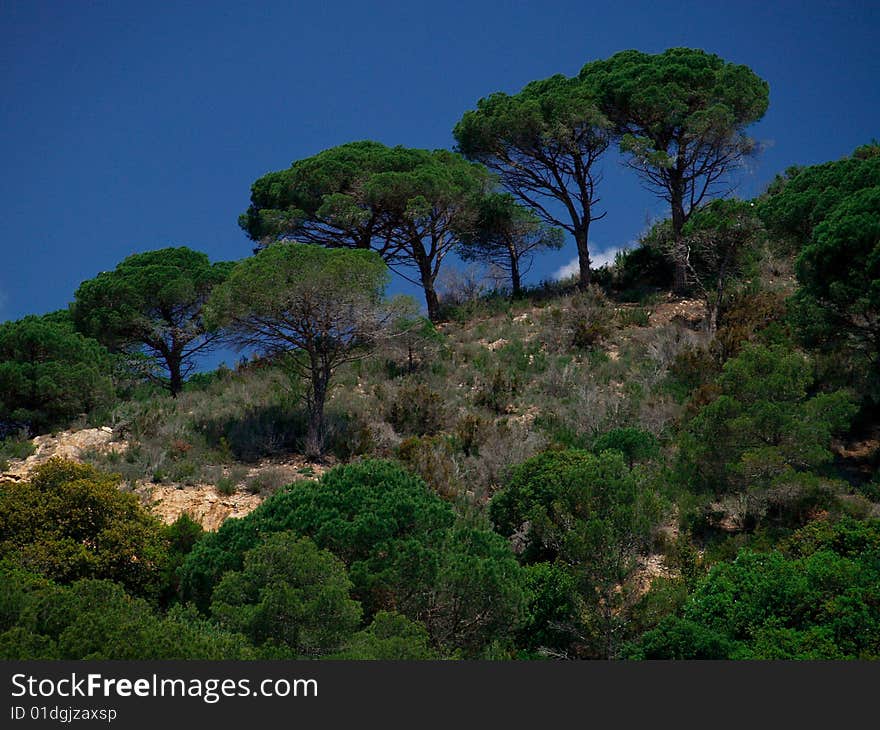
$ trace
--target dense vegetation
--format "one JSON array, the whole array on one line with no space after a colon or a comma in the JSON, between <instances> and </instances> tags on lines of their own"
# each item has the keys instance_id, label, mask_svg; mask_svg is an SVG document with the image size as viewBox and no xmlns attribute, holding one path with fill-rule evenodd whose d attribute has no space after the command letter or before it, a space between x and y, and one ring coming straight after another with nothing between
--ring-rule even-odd
<instances>
[{"instance_id":1,"label":"dense vegetation","mask_svg":"<svg viewBox=\"0 0 880 730\"><path fill-rule=\"evenodd\" d=\"M700 51L675 49L653 56L632 51L587 64L576 77L557 76L481 100L454 128L459 151L430 151L357 142L333 148L257 179L240 223L258 249L238 262L211 264L205 254L178 247L136 254L80 286L68 311L0 324L0 463L30 454L30 437L64 427L110 424L127 448L88 456L88 465L52 459L21 480L0 480L0 658L334 658L875 659L880 643L880 145L867 143L842 160L785 171L754 201L717 197L740 161L757 149L744 130L767 110L768 86L749 69ZM657 222L609 267L591 268L586 234L601 214L596 208L599 158L614 147L669 204L670 218ZM153 483L261 493L259 508L208 533L185 515L169 526L150 515L137 496ZM577 242L581 271L569 282L523 282L530 260L561 245L563 229ZM442 286L441 266L451 252L502 271L492 291L464 278ZM248 349L237 368L190 374L197 354L225 341ZM390 269L412 276L424 290L428 319L409 303L384 299ZM263 472L245 483L244 465L269 463L295 452L311 459L293 482Z\"/></svg>"}]
</instances>

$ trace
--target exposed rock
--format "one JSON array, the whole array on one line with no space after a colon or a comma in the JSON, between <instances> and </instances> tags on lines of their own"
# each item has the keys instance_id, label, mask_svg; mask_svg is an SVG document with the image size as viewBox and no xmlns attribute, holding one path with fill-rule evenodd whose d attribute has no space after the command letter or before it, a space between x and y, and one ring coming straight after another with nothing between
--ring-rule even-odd
<instances>
[{"instance_id":1,"label":"exposed rock","mask_svg":"<svg viewBox=\"0 0 880 730\"><path fill-rule=\"evenodd\" d=\"M226 519L243 517L256 509L263 500L261 496L241 489L230 495L220 495L214 486L202 485L181 488L175 485L146 485L150 493L147 507L166 524L172 524L180 515L185 513L209 531L216 531Z\"/></svg>"},{"instance_id":2,"label":"exposed rock","mask_svg":"<svg viewBox=\"0 0 880 730\"><path fill-rule=\"evenodd\" d=\"M59 457L81 462L83 454L90 451L104 453L116 451L121 452L127 448L127 443L123 441L113 441L113 428L104 427L62 432L38 436L31 441L37 449L32 455L23 460L13 460L8 470L0 476L0 482L7 481L17 482L26 479L33 469L54 457Z\"/></svg>"}]
</instances>

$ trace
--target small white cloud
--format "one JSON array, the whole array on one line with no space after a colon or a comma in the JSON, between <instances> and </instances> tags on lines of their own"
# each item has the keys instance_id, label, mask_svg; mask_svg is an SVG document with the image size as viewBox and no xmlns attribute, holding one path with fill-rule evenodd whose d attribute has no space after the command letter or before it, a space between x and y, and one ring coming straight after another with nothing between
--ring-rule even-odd
<instances>
[{"instance_id":1,"label":"small white cloud","mask_svg":"<svg viewBox=\"0 0 880 730\"><path fill-rule=\"evenodd\" d=\"M591 268L595 269L612 264L617 254L632 247L632 245L618 247L607 249L604 251L596 253L591 256ZM558 269L553 276L555 280L563 280L578 275L580 270L579 265L579 259L576 257L569 262Z\"/></svg>"},{"instance_id":2,"label":"small white cloud","mask_svg":"<svg viewBox=\"0 0 880 730\"><path fill-rule=\"evenodd\" d=\"M578 274L579 272L579 262L578 258L574 258L568 263L559 268L553 275L554 280L560 280L567 279Z\"/></svg>"}]
</instances>

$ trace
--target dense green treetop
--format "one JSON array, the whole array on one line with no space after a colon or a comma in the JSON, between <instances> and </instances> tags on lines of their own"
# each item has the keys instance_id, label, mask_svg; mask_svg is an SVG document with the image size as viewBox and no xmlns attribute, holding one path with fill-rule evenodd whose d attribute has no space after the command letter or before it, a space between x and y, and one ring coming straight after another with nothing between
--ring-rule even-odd
<instances>
[{"instance_id":1,"label":"dense green treetop","mask_svg":"<svg viewBox=\"0 0 880 730\"><path fill-rule=\"evenodd\" d=\"M673 226L678 233L688 217L742 157L752 151L754 144L744 133L744 128L762 118L769 104L769 86L747 66L732 64L715 55L697 49L673 48L659 54L649 54L633 50L620 52L608 59L586 63L579 76L588 84L596 95L603 111L614 124L623 150L629 154L634 168L640 173L646 183L673 205Z\"/></svg>"},{"instance_id":2,"label":"dense green treetop","mask_svg":"<svg viewBox=\"0 0 880 730\"><path fill-rule=\"evenodd\" d=\"M155 598L160 588L163 567L167 559L167 543L161 523L146 511L134 495L121 492L118 488L118 476L101 473L93 467L55 458L34 470L26 482L4 486L0 493L0 559L9 559L32 571L60 582L70 582L80 578L105 578L121 583L134 594Z\"/></svg>"},{"instance_id":3,"label":"dense green treetop","mask_svg":"<svg viewBox=\"0 0 880 730\"><path fill-rule=\"evenodd\" d=\"M183 595L205 606L215 587L230 570L241 571L245 553L260 545L271 534L288 531L312 539L319 548L328 550L343 561L353 584L352 596L363 604L367 618L382 610L394 610L425 624L433 642L447 652L462 652L464 656L474 656L495 640L510 641L524 615L526 600L525 578L506 540L482 526L456 525L453 509L416 478L391 461L366 461L330 469L318 482L297 482L263 502L259 508L241 520L227 520L217 532L203 538L188 557L181 572Z\"/></svg>"},{"instance_id":4,"label":"dense green treetop","mask_svg":"<svg viewBox=\"0 0 880 730\"><path fill-rule=\"evenodd\" d=\"M495 93L478 101L476 109L465 112L453 131L459 150L468 158L481 162L498 175L506 188L550 224L560 226L574 236L578 248L582 285L590 284L588 239L590 222L603 216L594 208L599 201L597 187L600 175L596 165L610 142L610 124L599 110L591 89L578 80L559 75L527 84L518 94Z\"/></svg>"},{"instance_id":5,"label":"dense green treetop","mask_svg":"<svg viewBox=\"0 0 880 730\"><path fill-rule=\"evenodd\" d=\"M863 189L880 186L880 155L861 153L857 150L852 157L803 168L792 168L784 178L778 178L771 191L760 203L758 211L770 231L790 238L798 250L808 243L816 226L828 217L843 200L853 193ZM871 150L873 146L867 145L859 149Z\"/></svg>"},{"instance_id":6,"label":"dense green treetop","mask_svg":"<svg viewBox=\"0 0 880 730\"><path fill-rule=\"evenodd\" d=\"M328 658L352 660L428 660L441 658L437 651L430 646L428 634L424 626L397 612L379 611L367 628L354 635L344 650Z\"/></svg>"},{"instance_id":7,"label":"dense green treetop","mask_svg":"<svg viewBox=\"0 0 880 730\"><path fill-rule=\"evenodd\" d=\"M293 163L290 168L266 174L252 184L250 208L239 219L239 224L255 242L264 246L280 238L291 237L318 244L362 248L377 248L382 254L390 243L384 237L390 224L388 213L372 195L376 192L368 184L373 175L388 172L411 172L424 160L424 151L397 147L391 148L374 141L360 141L337 146Z\"/></svg>"},{"instance_id":8,"label":"dense green treetop","mask_svg":"<svg viewBox=\"0 0 880 730\"><path fill-rule=\"evenodd\" d=\"M396 584L398 571L419 568L414 562L407 565L407 553L417 557L422 545L439 543L443 531L455 520L451 507L429 491L422 481L391 462L367 461L327 471L318 482L297 483L265 500L259 508L243 519L225 521L217 532L206 536L189 555L182 571L183 595L205 603L224 571L241 568L244 553L255 546L267 534L289 530L312 538L320 547L328 549L343 559L356 586L356 596L365 603L374 589L379 603L384 583Z\"/></svg>"},{"instance_id":9,"label":"dense green treetop","mask_svg":"<svg viewBox=\"0 0 880 730\"><path fill-rule=\"evenodd\" d=\"M728 361L718 381L718 396L702 408L686 427L681 435L680 460L684 481L694 487L722 492L751 485L766 485L794 470L806 470L816 468L831 461L831 438L848 425L856 410L850 393L843 391L815 394L811 392L816 380L810 361L802 354L781 346L766 347L747 343L738 356Z\"/></svg>"},{"instance_id":10,"label":"dense green treetop","mask_svg":"<svg viewBox=\"0 0 880 730\"><path fill-rule=\"evenodd\" d=\"M731 172L756 149L755 142L746 135L745 128L763 117L769 102L769 86L748 67L727 62L716 55L697 49L673 48L659 54L649 54L633 50L620 52L608 59L586 63L579 77L592 88L603 111L613 123L622 151L647 188L670 204L673 241L680 242L683 227L693 213L710 197L728 189ZM675 267L675 289L682 293L688 288L687 253L680 245L672 250Z\"/></svg>"},{"instance_id":11,"label":"dense green treetop","mask_svg":"<svg viewBox=\"0 0 880 730\"><path fill-rule=\"evenodd\" d=\"M577 537L571 521L602 522L602 530L620 531L620 538L631 528L636 528L642 508L651 511L635 475L626 465L623 453L615 449L596 454L583 450L549 451L532 458L513 468L508 484L491 499L489 510L490 516L498 531L506 535L514 534L524 523L529 523L528 542L524 556L529 559L566 554L567 546L573 548Z\"/></svg>"},{"instance_id":12,"label":"dense green treetop","mask_svg":"<svg viewBox=\"0 0 880 730\"><path fill-rule=\"evenodd\" d=\"M5 563L0 563L0 657L4 659L130 660L137 659L171 660L176 659L255 659L257 655L244 636L223 631L188 608L176 606L163 616L157 613L146 600L127 595L122 586L107 580L83 579L66 586L51 583Z\"/></svg>"},{"instance_id":13,"label":"dense green treetop","mask_svg":"<svg viewBox=\"0 0 880 730\"><path fill-rule=\"evenodd\" d=\"M65 425L68 420L93 408L111 402L113 391L111 379L111 359L106 349L97 342L74 331L71 324L62 315L54 314L41 317L31 315L17 321L0 324L0 420L26 423L32 431L39 432L54 426Z\"/></svg>"},{"instance_id":14,"label":"dense green treetop","mask_svg":"<svg viewBox=\"0 0 880 730\"><path fill-rule=\"evenodd\" d=\"M876 659L880 653L880 588L880 555L877 550L877 523L843 520L838 523L815 523L805 528L806 536L795 535L789 546L799 550L792 556L776 550L765 554L743 549L733 562L718 564L698 585L678 616L666 617L659 626L642 637L633 653L634 658L661 659Z\"/></svg>"},{"instance_id":15,"label":"dense green treetop","mask_svg":"<svg viewBox=\"0 0 880 730\"><path fill-rule=\"evenodd\" d=\"M880 185L860 190L844 198L828 217L815 228L811 241L806 245L797 261L797 275L802 288L802 295L812 297L848 331L861 330L875 352L880 351L880 244Z\"/></svg>"},{"instance_id":16,"label":"dense green treetop","mask_svg":"<svg viewBox=\"0 0 880 730\"><path fill-rule=\"evenodd\" d=\"M357 628L361 617L361 606L348 596L352 586L342 562L328 551L319 549L309 538L299 538L288 531L271 535L260 545L245 553L242 571L228 571L213 592L211 610L214 617L223 628L245 634L258 646L267 642L285 646L297 656L320 656L338 650Z\"/></svg>"},{"instance_id":17,"label":"dense green treetop","mask_svg":"<svg viewBox=\"0 0 880 730\"><path fill-rule=\"evenodd\" d=\"M520 558L524 561L555 560L570 569L577 587L580 602L579 631L588 656L615 657L626 620L628 583L637 565L638 556L647 550L652 532L662 516L662 504L656 493L633 471L626 466L623 452L609 449L596 454L584 450L548 451L528 460L512 470L508 484L491 499L489 512L497 530L506 535L517 533L517 538L526 542Z\"/></svg>"},{"instance_id":18,"label":"dense green treetop","mask_svg":"<svg viewBox=\"0 0 880 730\"><path fill-rule=\"evenodd\" d=\"M168 373L168 387L173 395L180 392L185 377L194 365L194 357L219 343L220 333L206 329L202 316L202 308L214 287L225 279L232 266L231 261L211 264L206 254L184 247L168 248L130 255L111 272L103 272L93 279L83 282L77 290L72 308L73 318L79 330L94 337L113 350L145 348L147 354L162 363Z\"/></svg>"},{"instance_id":19,"label":"dense green treetop","mask_svg":"<svg viewBox=\"0 0 880 730\"><path fill-rule=\"evenodd\" d=\"M341 145L295 163L287 170L270 173L253 184L250 209L240 219L240 224L262 247L276 240L293 238L326 246L376 250L389 265L405 277L424 288L430 319L437 321L439 302L433 286L444 258L457 245L461 219L469 214L471 204L489 185L487 170L450 151L387 147L377 142L364 141Z\"/></svg>"}]
</instances>

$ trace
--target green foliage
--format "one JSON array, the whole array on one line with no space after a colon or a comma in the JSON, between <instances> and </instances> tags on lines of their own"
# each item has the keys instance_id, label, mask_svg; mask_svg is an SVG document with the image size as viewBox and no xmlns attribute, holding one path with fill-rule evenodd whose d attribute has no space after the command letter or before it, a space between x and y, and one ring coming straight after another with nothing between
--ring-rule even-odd
<instances>
[{"instance_id":1,"label":"green foliage","mask_svg":"<svg viewBox=\"0 0 880 730\"><path fill-rule=\"evenodd\" d=\"M202 309L213 288L225 279L232 265L228 262L211 264L207 255L184 247L155 250L129 256L110 272L103 272L93 279L83 282L76 291L71 313L78 330L96 338L112 350L142 351L165 368L168 378L164 383L173 396L182 390L184 378L193 367L197 355L204 353L220 343L220 332L206 326L202 316Z\"/></svg>"},{"instance_id":2,"label":"green foliage","mask_svg":"<svg viewBox=\"0 0 880 730\"><path fill-rule=\"evenodd\" d=\"M517 645L528 652L539 652L543 650L553 652L564 652L571 643L573 630L576 625L577 595L577 582L571 570L557 563L541 562L524 567L529 601L526 613L527 617L517 637Z\"/></svg>"},{"instance_id":3,"label":"green foliage","mask_svg":"<svg viewBox=\"0 0 880 730\"><path fill-rule=\"evenodd\" d=\"M738 356L726 363L718 382L719 395L699 411L681 436L680 459L681 478L692 488L710 490L720 493L752 484L768 484L792 470L809 470L831 461L830 443L832 435L841 431L849 422L855 411L851 395L843 391L810 395L813 378L810 363L804 356L780 346L747 345Z\"/></svg>"},{"instance_id":4,"label":"green foliage","mask_svg":"<svg viewBox=\"0 0 880 730\"><path fill-rule=\"evenodd\" d=\"M289 531L311 538L321 549L328 550L343 561L353 584L353 597L362 602L368 617L381 610L397 610L413 620L425 622L434 643L470 656L495 639L510 635L517 625L525 599L519 567L505 540L483 528L453 527L453 510L419 480L391 462L365 461L327 471L320 482L297 483L265 500L257 510L241 520L230 520L197 544L181 571L183 595L204 603L229 570L241 570L246 552L258 547L270 534Z\"/></svg>"},{"instance_id":5,"label":"green foliage","mask_svg":"<svg viewBox=\"0 0 880 730\"><path fill-rule=\"evenodd\" d=\"M498 175L503 185L547 223L558 226L575 236L580 263L581 285L585 287L590 284L590 266L588 239L590 223L598 217L593 207L597 200L598 177L592 167L601 157L610 142L609 123L598 108L592 90L578 79L557 74L547 79L531 82L515 95L498 92L478 101L477 108L466 112L452 130L460 151L469 158L481 162ZM556 203L562 203L563 215L556 212Z\"/></svg>"},{"instance_id":6,"label":"green foliage","mask_svg":"<svg viewBox=\"0 0 880 730\"><path fill-rule=\"evenodd\" d=\"M412 586L407 584L408 577L417 578L421 567L419 563L441 539L443 531L454 522L451 508L427 489L423 482L391 462L365 461L327 471L318 482L298 482L270 497L245 518L225 522L217 532L206 536L189 556L182 570L183 595L206 606L214 587L226 571L241 569L244 552L256 547L267 534L290 530L313 539L319 547L329 550L344 560L355 587L354 595L370 613L396 605L410 593Z\"/></svg>"},{"instance_id":7,"label":"green foliage","mask_svg":"<svg viewBox=\"0 0 880 730\"><path fill-rule=\"evenodd\" d=\"M506 488L494 496L488 509L497 529L504 535L520 533L525 544L521 559L529 562L557 558L572 568L585 609L579 628L587 656L616 656L626 620L628 581L632 576L638 555L646 551L654 528L662 516L662 505L657 495L626 467L622 452L604 451L596 455L586 451L545 452L514 468Z\"/></svg>"},{"instance_id":8,"label":"green foliage","mask_svg":"<svg viewBox=\"0 0 880 730\"><path fill-rule=\"evenodd\" d=\"M874 398L880 400L880 362L877 357L880 340L880 185L853 193L844 198L825 219L815 227L810 241L803 249L797 261L797 274L801 287L793 301L794 318L809 343L852 350L869 360L874 374Z\"/></svg>"},{"instance_id":9,"label":"green foliage","mask_svg":"<svg viewBox=\"0 0 880 730\"><path fill-rule=\"evenodd\" d=\"M31 439L27 438L27 433L21 433L17 436L11 436L4 439L0 440L0 470L8 469L9 459L15 459L24 460L36 451L36 447Z\"/></svg>"},{"instance_id":10,"label":"green foliage","mask_svg":"<svg viewBox=\"0 0 880 730\"><path fill-rule=\"evenodd\" d=\"M379 611L367 628L355 634L345 649L329 658L349 660L430 660L440 658L439 654L429 645L429 636L424 626L396 612Z\"/></svg>"},{"instance_id":11,"label":"green foliage","mask_svg":"<svg viewBox=\"0 0 880 730\"><path fill-rule=\"evenodd\" d=\"M0 595L6 596L5 606L10 606L10 596L15 603L14 609L5 612L0 630L0 659L86 659L90 660L250 659L257 656L243 636L225 632L201 618L192 610L178 606L163 616L156 614L145 600L128 596L120 585L104 580L78 580L68 587L51 584L5 565L0 565Z\"/></svg>"},{"instance_id":12,"label":"green foliage","mask_svg":"<svg viewBox=\"0 0 880 730\"><path fill-rule=\"evenodd\" d=\"M823 524L808 527L804 537L797 535L792 544L801 547L793 558L778 552L763 553L741 550L733 562L717 565L700 584L679 615L668 618L642 638L635 657L654 659L732 658L743 659L876 659L880 650L880 617L877 582L880 575L880 555L877 550L877 523L844 522L838 526Z\"/></svg>"},{"instance_id":13,"label":"green foliage","mask_svg":"<svg viewBox=\"0 0 880 730\"><path fill-rule=\"evenodd\" d=\"M640 429L631 427L625 427L611 430L599 436L593 441L592 448L593 452L597 454L607 450L615 450L621 452L631 469L635 463L649 461L659 456L660 452L658 440L650 433Z\"/></svg>"},{"instance_id":14,"label":"green foliage","mask_svg":"<svg viewBox=\"0 0 880 730\"><path fill-rule=\"evenodd\" d=\"M671 203L673 238L678 238L688 218L744 156L754 152L754 142L745 135L745 128L762 118L768 107L769 86L748 67L727 62L716 55L697 49L671 48L659 54L649 54L633 50L622 51L607 59L587 63L580 72L580 80L593 91L603 112L613 123L622 151L628 154L632 167L650 188Z\"/></svg>"},{"instance_id":15,"label":"green foliage","mask_svg":"<svg viewBox=\"0 0 880 730\"><path fill-rule=\"evenodd\" d=\"M425 292L429 318L436 322L439 314L439 302L435 290L435 281L443 259L459 243L457 234L470 211L473 199L482 193L488 182L486 170L449 151L387 147L377 142L363 141L338 146L294 163L289 169L271 173L257 180L252 187L251 206L238 222L253 239L263 245L289 238L327 246L374 250L390 265L411 268Z\"/></svg>"},{"instance_id":16,"label":"green foliage","mask_svg":"<svg viewBox=\"0 0 880 730\"><path fill-rule=\"evenodd\" d=\"M397 433L408 436L422 436L435 434L443 428L446 422L446 416L444 404L440 395L423 384L419 383L401 387L390 407L387 414L387 420L394 428Z\"/></svg>"},{"instance_id":17,"label":"green foliage","mask_svg":"<svg viewBox=\"0 0 880 730\"><path fill-rule=\"evenodd\" d=\"M624 455L618 451L604 451L598 454L580 450L545 452L515 467L505 488L494 496L489 507L489 515L500 534L511 535L528 522L527 542L523 557L528 561L559 556L569 561L580 562L583 557L601 559L599 554L589 555L589 549L581 540L606 541L601 551L608 557L617 548L645 545L657 513L655 501L625 464Z\"/></svg>"},{"instance_id":18,"label":"green foliage","mask_svg":"<svg viewBox=\"0 0 880 730\"><path fill-rule=\"evenodd\" d=\"M800 250L811 238L816 227L833 213L836 208L853 193L869 188L880 186L880 159L876 156L864 156L854 153L853 157L808 167L790 169L788 173L760 203L758 210L768 229L774 233L788 239L796 250Z\"/></svg>"},{"instance_id":19,"label":"green foliage","mask_svg":"<svg viewBox=\"0 0 880 730\"><path fill-rule=\"evenodd\" d=\"M458 525L445 533L444 542L437 558L437 571L425 585L424 602L418 615L426 625L434 641L449 651L458 651L465 658L479 656L480 650L496 641L510 642L524 617L527 598L524 573L504 538L481 526Z\"/></svg>"},{"instance_id":20,"label":"green foliage","mask_svg":"<svg viewBox=\"0 0 880 730\"><path fill-rule=\"evenodd\" d=\"M95 341L73 331L69 324L52 317L29 316L17 321L0 324L0 421L23 424L35 432L42 432L55 426L63 425L77 415L108 404L112 400L111 360L106 350Z\"/></svg>"},{"instance_id":21,"label":"green foliage","mask_svg":"<svg viewBox=\"0 0 880 730\"><path fill-rule=\"evenodd\" d=\"M119 582L134 594L150 597L158 596L169 549L161 524L144 510L135 496L118 491L116 477L103 474L92 467L58 459L52 459L32 472L27 482L5 485L0 492L0 560L6 559L54 580L67 583L83 578L105 578Z\"/></svg>"},{"instance_id":22,"label":"green foliage","mask_svg":"<svg viewBox=\"0 0 880 730\"><path fill-rule=\"evenodd\" d=\"M290 532L280 532L272 535L244 555L242 571L228 571L213 591L211 613L222 627L245 634L258 646L267 642L286 646L297 656L318 656L334 652L350 637L359 624L361 613L360 605L349 597L351 583L341 561L326 550L320 550L309 538L298 538Z\"/></svg>"},{"instance_id":23,"label":"green foliage","mask_svg":"<svg viewBox=\"0 0 880 730\"><path fill-rule=\"evenodd\" d=\"M668 256L663 254L658 247L645 240L638 247L620 252L616 255L612 271L612 280L614 287L629 299L633 295L645 290L654 288L667 289L671 287L673 279L673 268Z\"/></svg>"}]
</instances>

